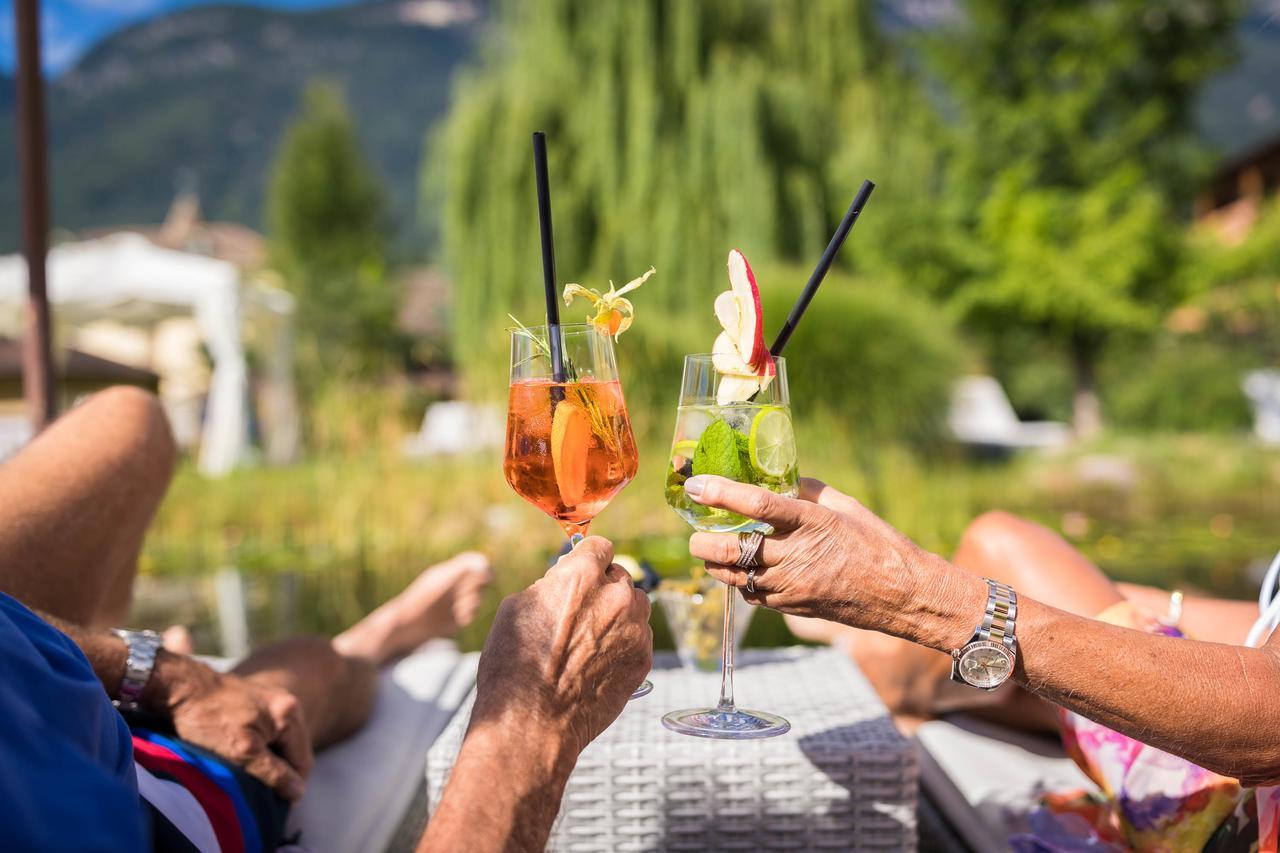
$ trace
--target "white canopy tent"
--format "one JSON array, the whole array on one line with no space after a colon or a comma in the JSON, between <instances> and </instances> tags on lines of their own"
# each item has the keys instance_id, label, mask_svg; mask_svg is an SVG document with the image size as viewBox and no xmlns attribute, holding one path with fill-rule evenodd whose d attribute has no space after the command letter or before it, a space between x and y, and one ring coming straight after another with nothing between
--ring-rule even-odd
<instances>
[{"instance_id":1,"label":"white canopy tent","mask_svg":"<svg viewBox=\"0 0 1280 853\"><path fill-rule=\"evenodd\" d=\"M139 234L120 233L98 239L60 245L50 251L47 262L48 293L57 327L64 329L104 318L149 328L172 316L192 316L213 363L200 445L199 468L208 475L224 474L246 458L249 448L248 375L242 331L247 320L266 320L272 327L265 357L272 387L270 420L273 434L267 437L269 459L289 458L297 445L297 421L293 406L289 321L294 307L291 295L258 281L243 281L239 271L231 262L156 246ZM15 331L21 328L22 308L27 296L27 269L22 255L0 256L0 329Z\"/></svg>"}]
</instances>

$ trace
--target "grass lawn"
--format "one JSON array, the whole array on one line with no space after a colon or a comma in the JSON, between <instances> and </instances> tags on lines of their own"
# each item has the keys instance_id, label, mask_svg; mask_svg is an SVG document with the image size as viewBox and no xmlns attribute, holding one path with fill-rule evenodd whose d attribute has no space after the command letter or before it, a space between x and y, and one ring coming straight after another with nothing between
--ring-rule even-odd
<instances>
[{"instance_id":1,"label":"grass lawn","mask_svg":"<svg viewBox=\"0 0 1280 853\"><path fill-rule=\"evenodd\" d=\"M410 462L389 451L317 458L285 469L245 469L220 480L206 480L189 467L181 469L146 544L143 558L144 594L150 577L170 579L164 586L190 590L176 617L195 624L200 645L210 647L209 577L221 567L234 567L249 576L255 640L266 640L286 630L335 632L399 589L421 568L458 550L477 547L493 556L498 581L480 619L460 637L465 647L478 649L500 596L523 587L539 575L563 541L558 526L509 491L497 457ZM949 553L969 520L986 509L1001 508L1024 514L1063 532L1114 577L1246 598L1255 594L1257 566L1280 547L1280 452L1261 450L1239 437L1114 437L1062 456L1026 456L1006 462L974 462L955 457L923 459L898 447L861 448L828 426L800 424L801 471L852 493L928 549ZM592 531L612 538L620 551L648 559L665 575L686 574L692 565L683 544L689 530L661 499L667 446L650 441L642 447L641 472L595 523ZM760 614L746 642L765 645L790 641L779 619ZM658 642L665 645L665 630L657 617ZM285 613L280 598L294 602Z\"/></svg>"}]
</instances>

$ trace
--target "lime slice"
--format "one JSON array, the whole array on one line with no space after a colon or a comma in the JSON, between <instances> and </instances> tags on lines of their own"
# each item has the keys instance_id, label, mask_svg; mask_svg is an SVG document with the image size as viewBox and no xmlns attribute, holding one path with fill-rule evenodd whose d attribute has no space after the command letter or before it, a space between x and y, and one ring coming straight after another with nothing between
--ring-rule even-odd
<instances>
[{"instance_id":1,"label":"lime slice","mask_svg":"<svg viewBox=\"0 0 1280 853\"><path fill-rule=\"evenodd\" d=\"M782 477L796 464L796 451L791 419L785 410L775 407L766 407L757 414L752 423L749 436L749 454L751 465L762 474L769 477Z\"/></svg>"},{"instance_id":2,"label":"lime slice","mask_svg":"<svg viewBox=\"0 0 1280 853\"><path fill-rule=\"evenodd\" d=\"M675 443L672 449L669 461L671 472L686 478L688 474L685 469L691 466L697 447L697 442L689 440L682 440Z\"/></svg>"},{"instance_id":3,"label":"lime slice","mask_svg":"<svg viewBox=\"0 0 1280 853\"><path fill-rule=\"evenodd\" d=\"M691 460L698 445L698 442L690 440L682 440L675 443L672 449L672 457L680 456Z\"/></svg>"}]
</instances>

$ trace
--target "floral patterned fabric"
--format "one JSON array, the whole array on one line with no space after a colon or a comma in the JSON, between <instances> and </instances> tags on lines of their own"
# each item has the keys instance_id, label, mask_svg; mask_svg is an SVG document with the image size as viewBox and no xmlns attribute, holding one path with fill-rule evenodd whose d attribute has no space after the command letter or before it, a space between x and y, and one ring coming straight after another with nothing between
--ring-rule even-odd
<instances>
[{"instance_id":1,"label":"floral patterned fabric","mask_svg":"<svg viewBox=\"0 0 1280 853\"><path fill-rule=\"evenodd\" d=\"M1280 788L1242 789L1239 783L1128 737L1069 711L1059 710L1063 746L1076 763L1099 787L1099 792L1069 792L1043 798L1042 807L1030 816L1031 833L1010 839L1011 847L1019 853L1035 851L1184 851L1277 853L1277 833L1280 826ZM1097 618L1110 623L1169 636L1184 636L1177 628L1163 624L1151 613L1128 602L1117 603Z\"/></svg>"}]
</instances>

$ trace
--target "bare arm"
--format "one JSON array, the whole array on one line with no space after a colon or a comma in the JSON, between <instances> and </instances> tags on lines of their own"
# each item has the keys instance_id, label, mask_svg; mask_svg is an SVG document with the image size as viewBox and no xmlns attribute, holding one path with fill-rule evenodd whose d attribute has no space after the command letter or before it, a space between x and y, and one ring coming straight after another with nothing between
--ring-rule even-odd
<instances>
[{"instance_id":1,"label":"bare arm","mask_svg":"<svg viewBox=\"0 0 1280 853\"><path fill-rule=\"evenodd\" d=\"M296 801L302 794L314 759L297 699L283 690L257 685L233 675L219 673L195 659L161 650L156 657L155 667L140 698L140 706L149 713L172 720L178 735L239 765L286 798ZM126 664L127 650L125 642L111 633L89 630L42 612L41 617L67 635L85 654L109 697L117 697Z\"/></svg>"},{"instance_id":2,"label":"bare arm","mask_svg":"<svg viewBox=\"0 0 1280 853\"><path fill-rule=\"evenodd\" d=\"M1020 595L1017 626L1020 654L1015 677L1027 690L1132 737L1248 784L1280 781L1280 708L1271 698L1280 692L1280 640L1258 649L1153 635L1070 614ZM803 500L786 498L718 478L707 477L699 501L772 522L780 533L767 539L754 601L789 613L817 617L892 634L947 653L967 642L986 605L985 582L920 548L853 499L814 480L802 483ZM695 533L690 548L717 577L741 587L746 573L729 565L738 553L734 537Z\"/></svg>"},{"instance_id":3,"label":"bare arm","mask_svg":"<svg viewBox=\"0 0 1280 853\"><path fill-rule=\"evenodd\" d=\"M590 536L530 588L503 601L486 643L477 674L476 698L468 731L438 808L418 846L418 851L539 851L544 849L570 774L581 750L616 718L651 666L652 650L648 602L623 569L611 563L613 551L609 541Z\"/></svg>"},{"instance_id":4,"label":"bare arm","mask_svg":"<svg viewBox=\"0 0 1280 853\"><path fill-rule=\"evenodd\" d=\"M544 848L578 752L542 733L531 732L528 720L513 719L503 724L489 725L470 730L450 776L447 791L420 844L418 850L536 851Z\"/></svg>"},{"instance_id":5,"label":"bare arm","mask_svg":"<svg viewBox=\"0 0 1280 853\"><path fill-rule=\"evenodd\" d=\"M1134 738L1251 786L1280 780L1280 710L1271 699L1280 691L1280 654L1273 642L1257 649L1150 634L1071 614L1020 595L1018 619L1019 663L1014 677L1030 692ZM947 653L967 642L985 605L986 591L984 582L929 553L912 568L909 584L916 606L906 611L908 618L893 620L890 632Z\"/></svg>"},{"instance_id":6,"label":"bare arm","mask_svg":"<svg viewBox=\"0 0 1280 853\"><path fill-rule=\"evenodd\" d=\"M1201 640L1243 646L1250 628L1259 615L1258 602L1217 599L1193 594L1185 594L1179 626L1189 635ZM1166 614L1170 606L1170 591L1146 586L1121 582L1116 585L1127 600L1134 602L1157 614Z\"/></svg>"}]
</instances>

